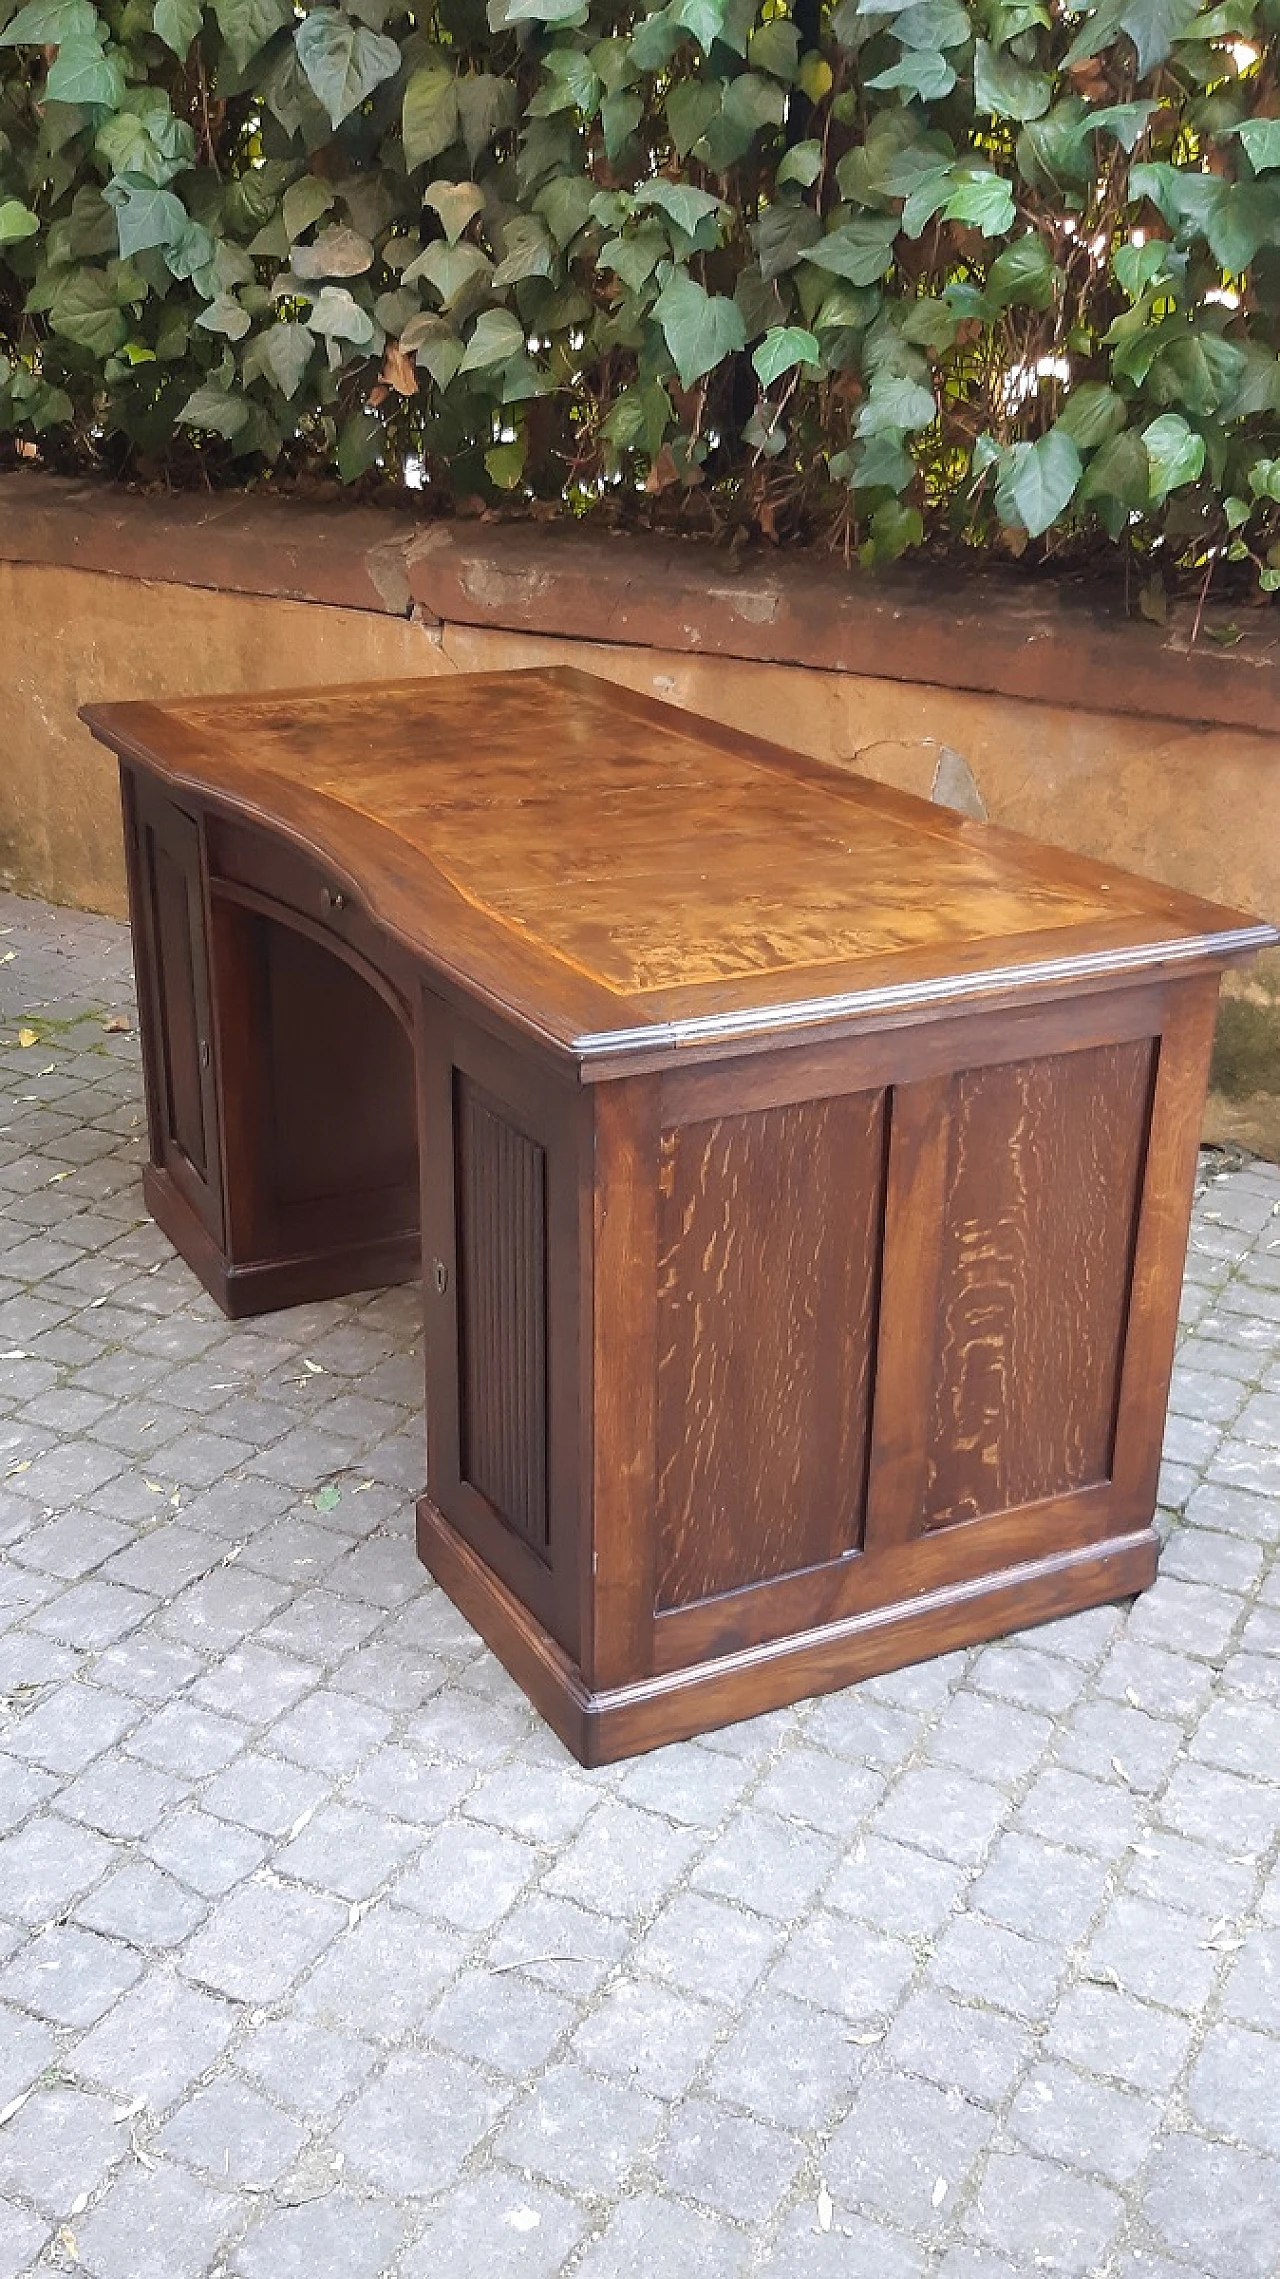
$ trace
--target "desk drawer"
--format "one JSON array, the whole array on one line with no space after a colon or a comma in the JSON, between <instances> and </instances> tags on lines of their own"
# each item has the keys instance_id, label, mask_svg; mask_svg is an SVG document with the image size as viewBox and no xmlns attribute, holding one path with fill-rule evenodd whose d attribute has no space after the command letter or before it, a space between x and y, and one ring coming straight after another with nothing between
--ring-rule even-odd
<instances>
[{"instance_id":1,"label":"desk drawer","mask_svg":"<svg viewBox=\"0 0 1280 2279\"><path fill-rule=\"evenodd\" d=\"M403 961L352 885L338 869L275 839L217 817L208 817L206 834L211 885L239 887L305 922L308 930L344 943L404 994Z\"/></svg>"}]
</instances>

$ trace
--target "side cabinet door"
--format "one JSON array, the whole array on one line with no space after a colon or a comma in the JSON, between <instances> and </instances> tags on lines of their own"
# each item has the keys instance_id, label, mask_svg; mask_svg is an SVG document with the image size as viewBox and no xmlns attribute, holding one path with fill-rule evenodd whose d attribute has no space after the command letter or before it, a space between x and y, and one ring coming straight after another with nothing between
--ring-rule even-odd
<instances>
[{"instance_id":1,"label":"side cabinet door","mask_svg":"<svg viewBox=\"0 0 1280 2279\"><path fill-rule=\"evenodd\" d=\"M132 806L130 854L134 868L133 906L147 1075L152 1158L220 1243L223 1231L222 1188L209 981L200 829L196 819L147 782L137 780L125 814Z\"/></svg>"},{"instance_id":2,"label":"side cabinet door","mask_svg":"<svg viewBox=\"0 0 1280 2279\"><path fill-rule=\"evenodd\" d=\"M423 1150L423 1261L427 1351L428 1493L438 1512L522 1600L566 1651L576 1655L580 1631L578 1545L582 1537L579 1368L582 1349L581 1211L590 1194L586 1105L578 1088L527 1054L469 1025L428 996L420 1048Z\"/></svg>"}]
</instances>

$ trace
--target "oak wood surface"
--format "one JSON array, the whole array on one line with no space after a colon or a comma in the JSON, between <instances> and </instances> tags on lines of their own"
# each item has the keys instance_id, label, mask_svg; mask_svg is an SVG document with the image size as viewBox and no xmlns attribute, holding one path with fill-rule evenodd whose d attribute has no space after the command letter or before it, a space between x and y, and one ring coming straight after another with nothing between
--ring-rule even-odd
<instances>
[{"instance_id":1,"label":"oak wood surface","mask_svg":"<svg viewBox=\"0 0 1280 2279\"><path fill-rule=\"evenodd\" d=\"M638 1048L660 1031L673 1046L718 1033L842 1018L899 994L924 1002L1046 985L1046 977L1236 956L1273 937L1270 930L1195 898L1023 840L565 668L252 697L90 707L84 715L100 738L236 815L264 818L317 858L336 861L381 922L415 950L549 1037L584 1054Z\"/></svg>"}]
</instances>

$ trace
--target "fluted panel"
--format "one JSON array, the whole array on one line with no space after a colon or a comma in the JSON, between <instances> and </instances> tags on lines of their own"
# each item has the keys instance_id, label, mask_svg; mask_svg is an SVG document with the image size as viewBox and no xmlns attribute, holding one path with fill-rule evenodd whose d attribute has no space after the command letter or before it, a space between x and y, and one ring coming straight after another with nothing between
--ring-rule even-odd
<instances>
[{"instance_id":1,"label":"fluted panel","mask_svg":"<svg viewBox=\"0 0 1280 2279\"><path fill-rule=\"evenodd\" d=\"M512 1125L460 1074L456 1079L458 1250L461 1345L461 1454L463 1475L515 1532L541 1552L547 1548L546 1237L545 1152Z\"/></svg>"}]
</instances>

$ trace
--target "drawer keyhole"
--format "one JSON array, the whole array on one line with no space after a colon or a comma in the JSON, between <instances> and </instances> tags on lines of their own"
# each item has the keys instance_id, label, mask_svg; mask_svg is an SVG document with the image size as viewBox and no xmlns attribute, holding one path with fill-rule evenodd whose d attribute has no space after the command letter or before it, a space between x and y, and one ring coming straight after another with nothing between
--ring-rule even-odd
<instances>
[{"instance_id":1,"label":"drawer keyhole","mask_svg":"<svg viewBox=\"0 0 1280 2279\"><path fill-rule=\"evenodd\" d=\"M346 908L346 896L340 891L326 886L321 889L320 896L321 911L327 915L340 913Z\"/></svg>"},{"instance_id":2,"label":"drawer keyhole","mask_svg":"<svg viewBox=\"0 0 1280 2279\"><path fill-rule=\"evenodd\" d=\"M449 1275L447 1267L441 1259L435 1259L433 1267L433 1275L434 1285L437 1293L442 1295L447 1291Z\"/></svg>"}]
</instances>

